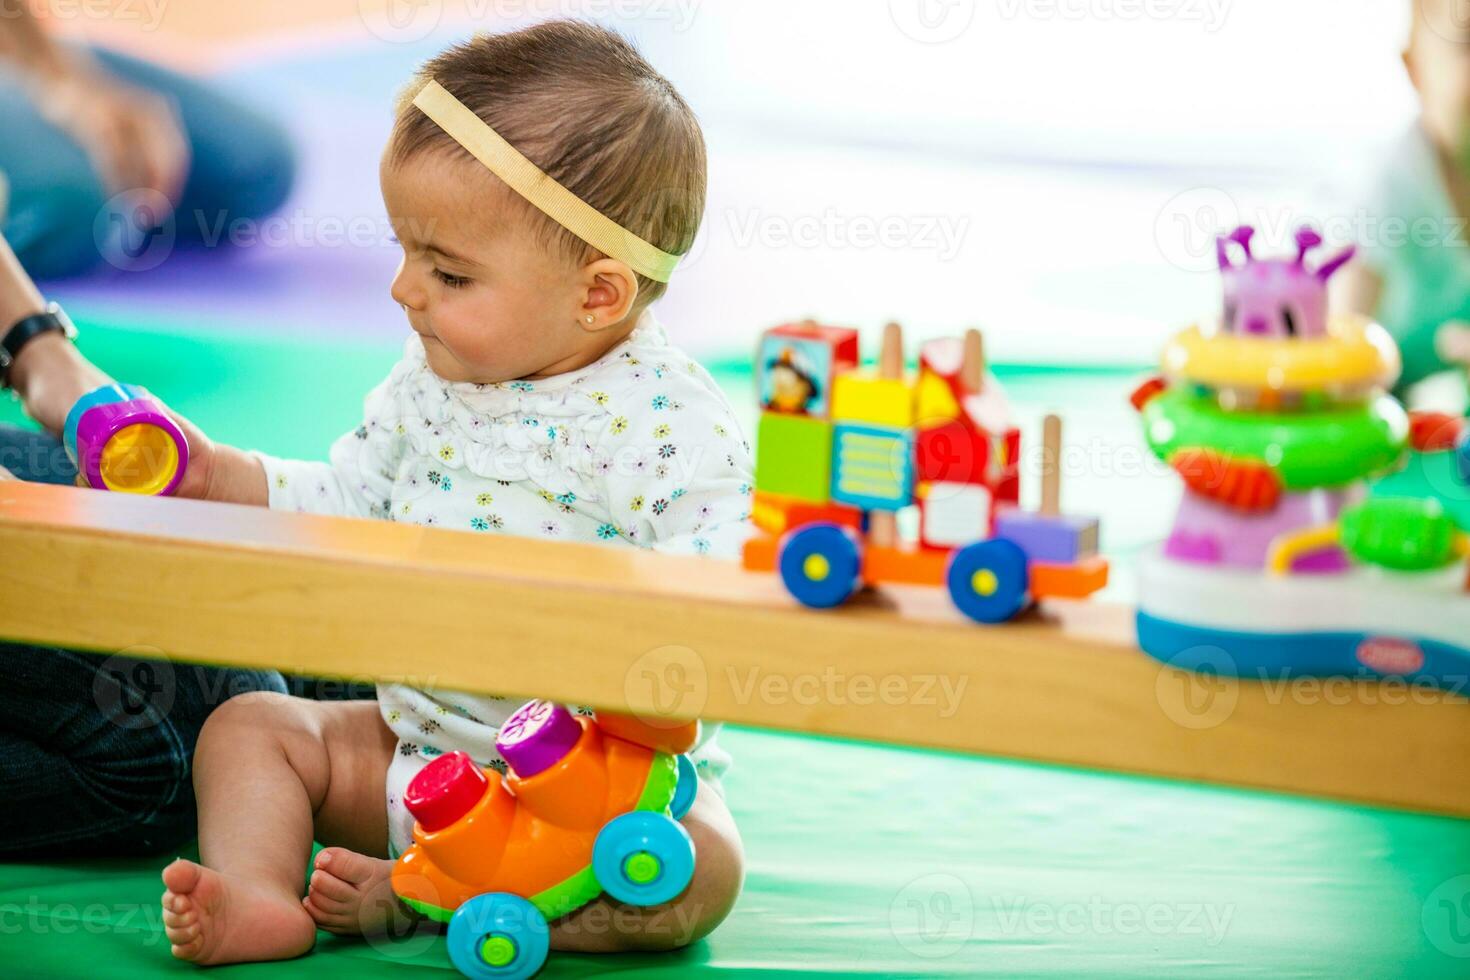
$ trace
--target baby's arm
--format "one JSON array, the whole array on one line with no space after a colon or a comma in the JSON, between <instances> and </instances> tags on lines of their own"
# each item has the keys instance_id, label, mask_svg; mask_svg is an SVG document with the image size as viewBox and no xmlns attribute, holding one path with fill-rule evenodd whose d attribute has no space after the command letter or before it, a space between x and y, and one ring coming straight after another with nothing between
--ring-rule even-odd
<instances>
[{"instance_id":1,"label":"baby's arm","mask_svg":"<svg viewBox=\"0 0 1470 980\"><path fill-rule=\"evenodd\" d=\"M394 409L394 379L390 376L366 396L362 424L333 443L329 463L282 459L259 453L252 454L255 464L264 468L262 484L268 495L268 506L277 509L346 516L384 518L390 517L391 498L398 465L407 446L398 414Z\"/></svg>"},{"instance_id":2,"label":"baby's arm","mask_svg":"<svg viewBox=\"0 0 1470 980\"><path fill-rule=\"evenodd\" d=\"M85 393L112 381L107 375L89 362L67 339L55 332L37 336L23 347L5 378L21 399L27 414L53 435L59 435L71 406ZM260 505L266 504L266 483L259 463L241 450L215 443L190 422L170 412L189 440L190 463L177 491L179 496ZM0 236L0 331L6 331L22 318L45 311L44 299L4 238Z\"/></svg>"}]
</instances>

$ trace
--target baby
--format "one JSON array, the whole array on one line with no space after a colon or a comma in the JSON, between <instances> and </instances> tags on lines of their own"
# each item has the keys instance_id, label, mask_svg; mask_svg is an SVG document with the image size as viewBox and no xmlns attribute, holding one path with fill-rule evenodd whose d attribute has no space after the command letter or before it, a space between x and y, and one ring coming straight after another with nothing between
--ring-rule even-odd
<instances>
[{"instance_id":1,"label":"baby","mask_svg":"<svg viewBox=\"0 0 1470 980\"><path fill-rule=\"evenodd\" d=\"M1403 60L1420 103L1420 118L1400 143L1379 178L1372 202L1376 218L1394 223L1392 238L1386 224L1382 241L1368 241L1361 261L1350 266L1337 285L1335 303L1379 318L1396 338L1403 356L1402 384L1407 387L1440 370L1470 363L1470 258L1465 221L1470 218L1470 23L1464 20L1461 0L1411 0L1412 24Z\"/></svg>"},{"instance_id":2,"label":"baby","mask_svg":"<svg viewBox=\"0 0 1470 980\"><path fill-rule=\"evenodd\" d=\"M697 232L706 190L705 148L697 120L675 89L619 37L595 26L559 21L511 34L477 37L430 60L402 98L380 168L381 191L404 256L390 289L414 333L389 377L367 396L363 424L333 445L329 463L286 461L215 444L186 422L193 457L182 494L320 513L356 515L445 528L701 554L735 555L747 532L751 471L748 447L726 401L705 370L669 342L649 309ZM318 927L337 934L379 931L400 911L388 883L393 857L409 846L413 824L402 799L411 777L441 753L463 749L482 765L504 768L493 741L517 701L383 684L377 702L321 703L278 696L234 699L213 715L200 737L195 762L201 863L178 859L164 870L163 922L175 956L203 964L287 958L310 950ZM583 951L672 948L708 934L727 914L741 888L743 849L717 783L727 760L706 734L694 754L701 778L696 801L683 822L698 850L697 872L687 891L668 906L610 911L607 897L552 926L553 948ZM37 352L60 360L47 393L27 405L44 424L95 377L58 343ZM328 846L318 854L303 898L304 871L314 839Z\"/></svg>"}]
</instances>

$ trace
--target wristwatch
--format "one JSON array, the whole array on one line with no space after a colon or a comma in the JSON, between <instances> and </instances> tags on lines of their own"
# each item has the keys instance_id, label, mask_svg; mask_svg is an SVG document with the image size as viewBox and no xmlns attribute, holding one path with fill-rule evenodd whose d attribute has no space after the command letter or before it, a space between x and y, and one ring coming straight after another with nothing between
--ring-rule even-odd
<instances>
[{"instance_id":1,"label":"wristwatch","mask_svg":"<svg viewBox=\"0 0 1470 980\"><path fill-rule=\"evenodd\" d=\"M0 388L9 387L8 377L9 369L21 349L36 336L53 331L59 331L71 341L78 335L74 324L57 303L51 301L43 313L30 315L15 323L0 339Z\"/></svg>"}]
</instances>

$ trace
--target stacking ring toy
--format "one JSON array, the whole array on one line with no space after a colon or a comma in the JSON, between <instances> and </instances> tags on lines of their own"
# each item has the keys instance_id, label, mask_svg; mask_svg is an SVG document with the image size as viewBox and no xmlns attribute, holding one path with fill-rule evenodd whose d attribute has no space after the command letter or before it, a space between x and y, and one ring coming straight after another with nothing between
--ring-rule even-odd
<instances>
[{"instance_id":1,"label":"stacking ring toy","mask_svg":"<svg viewBox=\"0 0 1470 980\"><path fill-rule=\"evenodd\" d=\"M1337 314L1326 319L1326 335L1308 339L1292 337L1271 338L1231 333L1206 334L1197 325L1178 333L1166 346L1162 360L1163 373L1171 378L1217 388L1245 388L1281 391L1311 391L1331 388L1388 387L1400 375L1401 358L1388 332L1379 324L1359 315Z\"/></svg>"},{"instance_id":2,"label":"stacking ring toy","mask_svg":"<svg viewBox=\"0 0 1470 980\"><path fill-rule=\"evenodd\" d=\"M81 397L68 413L63 430L63 443L68 456L91 488L146 495L169 495L175 492L186 470L189 454L187 439L181 429L146 392L132 385L116 384L98 388Z\"/></svg>"},{"instance_id":3,"label":"stacking ring toy","mask_svg":"<svg viewBox=\"0 0 1470 980\"><path fill-rule=\"evenodd\" d=\"M1366 402L1310 413L1242 413L1222 410L1213 398L1190 391L1171 389L1151 399L1143 409L1144 432L1151 449L1166 463L1180 450L1208 447L1230 457L1263 461L1273 468L1287 491L1303 491L1321 487L1341 487L1393 468L1401 459L1409 438L1408 416L1395 399L1384 394Z\"/></svg>"}]
</instances>

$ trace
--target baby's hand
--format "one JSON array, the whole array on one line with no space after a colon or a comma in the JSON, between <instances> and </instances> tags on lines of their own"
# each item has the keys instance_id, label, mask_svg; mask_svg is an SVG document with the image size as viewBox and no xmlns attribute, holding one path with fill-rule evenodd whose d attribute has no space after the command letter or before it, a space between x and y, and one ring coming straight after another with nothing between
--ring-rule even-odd
<instances>
[{"instance_id":1,"label":"baby's hand","mask_svg":"<svg viewBox=\"0 0 1470 980\"><path fill-rule=\"evenodd\" d=\"M1470 323L1459 320L1452 320L1442 325L1436 334L1435 341L1438 354L1447 363L1470 366Z\"/></svg>"},{"instance_id":2,"label":"baby's hand","mask_svg":"<svg viewBox=\"0 0 1470 980\"><path fill-rule=\"evenodd\" d=\"M216 444L197 426L165 405L158 397L145 389L140 389L160 407L167 416L179 426L188 443L188 463L175 495L182 498L206 499L209 494L219 453Z\"/></svg>"}]
</instances>

